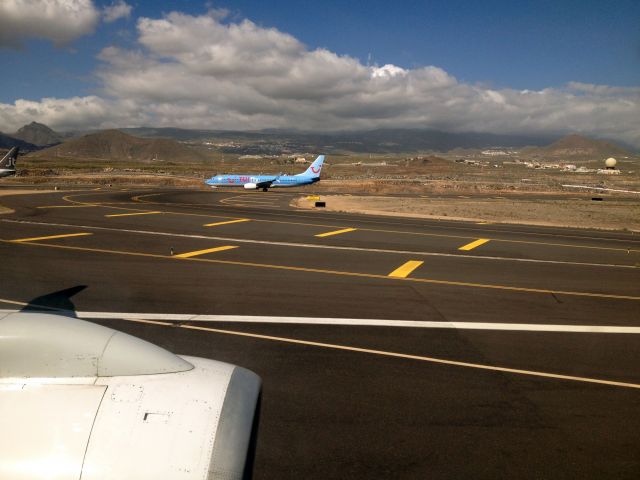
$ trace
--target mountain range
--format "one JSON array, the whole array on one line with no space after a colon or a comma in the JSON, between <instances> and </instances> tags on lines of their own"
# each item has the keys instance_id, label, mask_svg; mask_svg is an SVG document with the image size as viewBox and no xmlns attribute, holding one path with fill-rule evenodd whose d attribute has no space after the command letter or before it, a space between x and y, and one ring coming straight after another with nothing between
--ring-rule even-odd
<instances>
[{"instance_id":1,"label":"mountain range","mask_svg":"<svg viewBox=\"0 0 640 480\"><path fill-rule=\"evenodd\" d=\"M142 138L133 136L118 130L106 130L71 139L57 145L34 152L29 156L37 158L46 157L59 157L72 159L89 160L97 159L104 160L128 160L148 162L153 161L175 161L180 162L198 160L204 160L204 156L198 151L171 139L163 138Z\"/></svg>"},{"instance_id":2,"label":"mountain range","mask_svg":"<svg viewBox=\"0 0 640 480\"><path fill-rule=\"evenodd\" d=\"M572 134L562 138L545 147L539 148L529 148L523 149L523 153L527 153L540 155L557 157L578 156L628 156L629 152L618 146L609 142L591 139L578 135Z\"/></svg>"},{"instance_id":3,"label":"mountain range","mask_svg":"<svg viewBox=\"0 0 640 480\"><path fill-rule=\"evenodd\" d=\"M4 134L0 132L0 148L5 149L9 149L16 146L19 147L23 151L30 151L35 150L39 147L28 142L23 141L12 136Z\"/></svg>"},{"instance_id":4,"label":"mountain range","mask_svg":"<svg viewBox=\"0 0 640 480\"><path fill-rule=\"evenodd\" d=\"M24 151L41 151L32 154L37 157L50 156L77 158L126 159L143 161L160 160L202 159L204 155L200 151L188 147L185 143L200 145L206 143L223 153L240 154L277 155L304 152L321 152L329 154L360 153L378 153L445 152L456 149L517 148L525 155L544 156L625 156L630 154L623 148L610 142L592 139L578 135L569 135L561 138L553 135L503 135L472 132L456 133L424 129L382 129L358 132L313 133L287 130L239 131L197 130L173 128L152 128L146 127L99 131L87 134L61 134L38 122L32 122L10 135L0 134L0 148L18 146Z\"/></svg>"}]
</instances>

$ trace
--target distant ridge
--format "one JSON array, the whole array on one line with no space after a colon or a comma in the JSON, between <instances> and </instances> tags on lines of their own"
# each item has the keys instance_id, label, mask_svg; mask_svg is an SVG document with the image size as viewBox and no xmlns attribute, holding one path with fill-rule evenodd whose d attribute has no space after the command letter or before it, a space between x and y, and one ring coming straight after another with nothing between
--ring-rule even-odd
<instances>
[{"instance_id":1,"label":"distant ridge","mask_svg":"<svg viewBox=\"0 0 640 480\"><path fill-rule=\"evenodd\" d=\"M43 124L35 122L31 122L31 123L22 127L11 136L37 146L51 146L60 143L64 137L47 126Z\"/></svg>"},{"instance_id":2,"label":"distant ridge","mask_svg":"<svg viewBox=\"0 0 640 480\"><path fill-rule=\"evenodd\" d=\"M147 161L174 161L201 160L205 157L199 152L179 143L174 140L163 138L141 138L126 134L118 130L106 130L71 139L53 147L46 148L31 155L35 157L58 157L84 159Z\"/></svg>"},{"instance_id":3,"label":"distant ridge","mask_svg":"<svg viewBox=\"0 0 640 480\"><path fill-rule=\"evenodd\" d=\"M532 148L526 149L526 153L565 157L570 156L588 156L593 157L616 156L627 156L630 154L626 150L610 142L588 138L577 134L573 134L564 137L545 147L539 148Z\"/></svg>"},{"instance_id":4,"label":"distant ridge","mask_svg":"<svg viewBox=\"0 0 640 480\"><path fill-rule=\"evenodd\" d=\"M9 149L16 146L25 151L37 150L38 148L37 146L25 141L15 138L12 136L0 133L0 148L5 149Z\"/></svg>"},{"instance_id":5,"label":"distant ridge","mask_svg":"<svg viewBox=\"0 0 640 480\"><path fill-rule=\"evenodd\" d=\"M187 129L139 127L122 129L128 133L148 138L157 137L167 137L185 141L214 140L228 142L243 142L241 147L224 147L223 151L231 153L250 153L254 154L267 153L286 153L292 151L310 151L330 153L352 152L357 153L389 153L431 151L445 152L457 148L521 147L529 145L536 146L544 146L558 139L559 135L532 135L498 134L471 132L448 132L430 129L382 129L348 132L313 132L284 129L271 129L256 131L191 130Z\"/></svg>"}]
</instances>

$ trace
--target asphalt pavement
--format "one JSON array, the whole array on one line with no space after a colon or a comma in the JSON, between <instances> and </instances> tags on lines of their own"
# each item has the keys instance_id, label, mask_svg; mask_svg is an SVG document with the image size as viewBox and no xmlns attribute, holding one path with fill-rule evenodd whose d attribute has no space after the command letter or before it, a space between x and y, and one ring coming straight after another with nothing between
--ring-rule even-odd
<instances>
[{"instance_id":1,"label":"asphalt pavement","mask_svg":"<svg viewBox=\"0 0 640 480\"><path fill-rule=\"evenodd\" d=\"M294 209L288 204L301 193L271 192L105 189L1 197L0 202L16 211L0 216L0 309L22 308L26 303L95 313L93 321L137 335L177 353L218 359L250 368L263 378L264 392L254 478L637 478L640 474L640 368L640 238L632 233L355 215ZM125 319L109 319L110 312L122 312ZM200 315L179 320L178 314Z\"/></svg>"}]
</instances>

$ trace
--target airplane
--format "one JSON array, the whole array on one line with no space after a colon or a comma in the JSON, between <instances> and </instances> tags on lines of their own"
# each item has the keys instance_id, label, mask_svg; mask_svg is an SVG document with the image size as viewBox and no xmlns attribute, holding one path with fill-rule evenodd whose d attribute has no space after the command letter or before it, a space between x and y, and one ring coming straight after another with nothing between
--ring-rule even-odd
<instances>
[{"instance_id":1,"label":"airplane","mask_svg":"<svg viewBox=\"0 0 640 480\"><path fill-rule=\"evenodd\" d=\"M223 174L215 175L204 182L213 188L222 187L238 187L242 186L246 189L261 189L266 192L270 187L293 187L311 184L320 181L320 174L325 157L324 155L319 155L306 171L300 174L292 175L281 174L277 175L254 175L232 174Z\"/></svg>"},{"instance_id":2,"label":"airplane","mask_svg":"<svg viewBox=\"0 0 640 480\"><path fill-rule=\"evenodd\" d=\"M0 479L60 479L99 478L105 480L137 479L229 480L251 478L260 410L261 380L255 373L234 365L204 358L177 355L146 341L107 327L54 312L14 311L0 310L0 472Z\"/></svg>"},{"instance_id":3,"label":"airplane","mask_svg":"<svg viewBox=\"0 0 640 480\"><path fill-rule=\"evenodd\" d=\"M10 176L16 174L16 162L19 151L19 147L13 147L0 161L0 178Z\"/></svg>"}]
</instances>

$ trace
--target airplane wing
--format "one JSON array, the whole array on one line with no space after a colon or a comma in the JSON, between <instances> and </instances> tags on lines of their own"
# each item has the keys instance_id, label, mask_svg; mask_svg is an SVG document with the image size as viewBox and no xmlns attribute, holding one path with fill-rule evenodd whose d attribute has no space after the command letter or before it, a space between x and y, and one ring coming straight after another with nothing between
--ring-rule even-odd
<instances>
[{"instance_id":1,"label":"airplane wing","mask_svg":"<svg viewBox=\"0 0 640 480\"><path fill-rule=\"evenodd\" d=\"M2 479L70 478L135 479L179 478L184 479L243 479L251 476L261 385L259 377L246 369L214 360L176 355L138 338L87 321L46 313L0 313L0 475Z\"/></svg>"},{"instance_id":2,"label":"airplane wing","mask_svg":"<svg viewBox=\"0 0 640 480\"><path fill-rule=\"evenodd\" d=\"M281 176L279 175L277 176L267 180L255 183L257 189L264 188L268 188Z\"/></svg>"}]
</instances>

